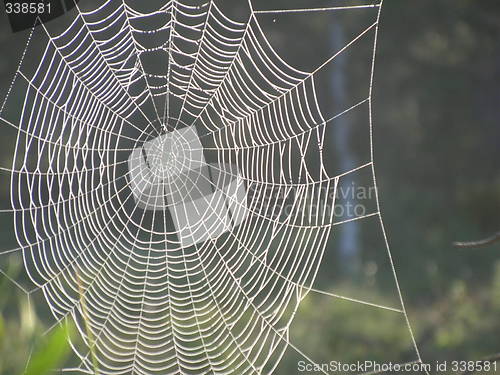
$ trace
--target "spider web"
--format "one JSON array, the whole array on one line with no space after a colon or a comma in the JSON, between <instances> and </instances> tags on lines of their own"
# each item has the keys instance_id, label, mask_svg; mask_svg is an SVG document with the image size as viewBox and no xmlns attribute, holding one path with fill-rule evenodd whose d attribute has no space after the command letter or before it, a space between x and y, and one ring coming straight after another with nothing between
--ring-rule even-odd
<instances>
[{"instance_id":1,"label":"spider web","mask_svg":"<svg viewBox=\"0 0 500 375\"><path fill-rule=\"evenodd\" d=\"M28 295L41 291L57 324L73 319L86 346L72 345L80 364L66 371L107 374L227 373L248 374L272 373L288 347L311 363L315 361L289 338L289 329L301 301L312 291L404 315L418 358L421 362L397 284L401 307L394 308L323 291L313 287L332 227L374 216L379 218L392 269L395 273L377 199L377 211L351 219L337 221L332 209L340 179L367 168L375 179L372 147L369 161L340 174L329 175L323 157L326 128L337 118L368 103L371 141L373 63L367 97L325 120L317 96L316 74L363 38L371 35L376 43L381 2L323 8L254 10L250 3L246 22L234 21L215 2L202 3L174 0L161 4L109 0L89 13L80 10L64 32L52 35L43 23L40 27L46 40L36 70L29 74L24 67L25 54L29 52L33 29L12 85L24 84L24 108L16 122L2 116L2 121L18 130L12 168L1 168L11 174L11 208L1 211L13 214L18 248L0 251L0 255L21 254L27 274L36 287L29 289L11 280ZM319 11L356 11L361 8L374 8L374 22L310 73L296 69L279 57L267 40L256 15ZM169 134L181 134L182 129L192 129L196 143L182 136L171 138L166 168L137 172L130 154ZM166 183L145 193L149 210L140 203L131 186L149 181L144 172ZM196 210L195 221L180 222L189 194L198 194L203 210ZM232 180L234 189L244 193L243 199L227 189L219 189L213 175ZM164 151L157 143L146 157L149 166L159 165ZM209 165L210 173L183 173L199 166ZM175 193L183 203L172 209ZM304 208L311 205L317 207L314 215ZM206 195L205 185L217 193ZM193 238L186 246L183 236Z\"/></svg>"}]
</instances>

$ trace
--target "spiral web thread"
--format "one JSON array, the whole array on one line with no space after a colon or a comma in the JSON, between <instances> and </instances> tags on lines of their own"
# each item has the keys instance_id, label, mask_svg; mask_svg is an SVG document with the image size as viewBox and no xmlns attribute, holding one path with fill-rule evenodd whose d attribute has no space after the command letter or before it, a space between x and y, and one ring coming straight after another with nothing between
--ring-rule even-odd
<instances>
[{"instance_id":1,"label":"spiral web thread","mask_svg":"<svg viewBox=\"0 0 500 375\"><path fill-rule=\"evenodd\" d=\"M409 322L401 299L401 308L379 305L315 289L313 285L332 228L347 221L336 221L331 208L340 178L368 167L375 178L372 149L371 160L339 175L329 176L323 165L325 130L335 119L364 104L369 104L371 137L371 81L368 97L328 119L323 118L316 95L315 74L368 34L376 40L381 3L324 8L257 11L250 6L247 22L237 22L226 16L214 2L190 4L172 0L153 9L140 11L140 2L110 1L90 12L79 11L64 33L52 37L44 25L40 27L48 41L35 73L24 73L22 59L13 82L25 84L25 100L18 124L1 116L3 122L19 130L13 167L1 169L11 174L12 208L1 211L13 213L19 248L0 251L1 256L20 252L34 288L29 290L14 281L28 296L41 290L58 325L69 318L74 319L87 348L72 346L81 363L68 372L109 374L249 374L272 373L288 346L313 363L313 359L288 339L289 328L300 302L311 291L402 314ZM147 141L176 130L195 126L205 153L217 156L214 172L229 173L223 166L236 165L247 195L243 202L226 193L219 196L247 213L243 222L221 235L187 247L181 246L169 209L141 210L129 186L140 175L127 170L127 157ZM278 57L266 39L256 17L258 13L326 11L351 11L369 7L376 9L374 22L311 73L297 70ZM178 138L170 162L173 169L189 168L198 161L191 158L200 152ZM182 230L211 232L218 221L228 220L218 215ZM171 181L170 190L197 189L204 181L187 178ZM390 256L377 198L377 211L350 220L378 216ZM144 61L163 59L162 71L152 71ZM314 216L304 208L313 204L319 207ZM408 323L417 358L421 360Z\"/></svg>"}]
</instances>

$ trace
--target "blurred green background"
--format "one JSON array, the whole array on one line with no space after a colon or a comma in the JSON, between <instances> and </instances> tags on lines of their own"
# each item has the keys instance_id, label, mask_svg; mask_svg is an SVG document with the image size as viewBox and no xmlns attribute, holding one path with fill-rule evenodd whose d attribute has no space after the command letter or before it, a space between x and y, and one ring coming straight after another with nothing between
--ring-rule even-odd
<instances>
[{"instance_id":1,"label":"blurred green background","mask_svg":"<svg viewBox=\"0 0 500 375\"><path fill-rule=\"evenodd\" d=\"M500 125L500 2L496 0L385 0L382 13L375 72L374 99L374 132L375 160L383 215L403 296L419 349L425 362L450 359L475 360L500 352L500 243L480 248L455 248L453 242L484 238L500 230ZM345 362L360 359L411 361L416 358L405 323L399 315L348 302L311 294L304 302L291 328L291 340L319 360L339 359ZM396 306L398 302L392 274L382 245L374 256L373 249L380 240L380 228L376 225L355 224L356 251L345 258L348 234L341 234L329 242L326 262L318 277L318 287L356 298ZM0 274L0 374L20 374L26 366L28 355L47 327L47 311L32 302L4 276ZM289 52L296 65L309 66L313 55L320 61L331 55L335 43L343 44L329 34L339 32L328 27L336 19L346 35L352 26L348 20L338 20L335 15L324 13L289 21L284 17L272 17L276 30L270 32L269 38L278 51L285 48L284 35L300 32L301 36L294 40L298 49ZM8 88L24 46L27 33L10 33L6 15L0 13L0 91L2 99ZM370 60L371 48L348 57L344 90L356 91L367 84L365 77L356 74L357 62ZM12 216L3 213L0 217L0 242L2 250L16 247L12 233ZM277 374L295 374L300 357L293 351L286 355ZM1 136L0 141L0 166L10 167L12 138ZM19 259L11 257L1 263L2 269L13 278L22 277L23 270ZM354 154L366 145L360 141L362 133L353 132L342 135ZM0 208L9 208L8 176L2 176L0 191ZM285 8L286 1L267 2L269 8ZM336 91L333 87L329 94L334 103ZM311 42L310 35L324 35Z\"/></svg>"}]
</instances>

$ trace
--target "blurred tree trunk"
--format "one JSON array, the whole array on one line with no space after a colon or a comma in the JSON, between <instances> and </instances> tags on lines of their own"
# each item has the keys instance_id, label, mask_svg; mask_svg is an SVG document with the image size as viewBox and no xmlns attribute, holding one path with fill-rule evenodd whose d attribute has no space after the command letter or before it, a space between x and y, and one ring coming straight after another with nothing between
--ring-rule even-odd
<instances>
[{"instance_id":1,"label":"blurred tree trunk","mask_svg":"<svg viewBox=\"0 0 500 375\"><path fill-rule=\"evenodd\" d=\"M338 256L340 263L340 269L345 276L349 276L356 272L359 267L360 255L359 227L355 221L350 223L339 226L337 230L338 245ZM340 116L334 121L331 141L333 145L340 170L345 171L352 169L357 165L356 157L352 149L351 140L352 134L348 116ZM332 63L331 80L331 92L333 113L336 114L341 112L350 105L347 99L347 93L346 70L348 62L348 58L346 54L342 53L336 57ZM343 48L346 44L344 26L340 18L333 15L330 28L330 42L331 48L334 53ZM348 204L352 205L352 192L344 192L347 199L342 202L344 209ZM349 184L344 183L340 183L341 186L353 188L353 186L348 180ZM354 216L353 212L349 212L350 216L346 215L341 219L345 220ZM342 178L346 181L351 178L348 175ZM345 215L347 210L343 209Z\"/></svg>"}]
</instances>

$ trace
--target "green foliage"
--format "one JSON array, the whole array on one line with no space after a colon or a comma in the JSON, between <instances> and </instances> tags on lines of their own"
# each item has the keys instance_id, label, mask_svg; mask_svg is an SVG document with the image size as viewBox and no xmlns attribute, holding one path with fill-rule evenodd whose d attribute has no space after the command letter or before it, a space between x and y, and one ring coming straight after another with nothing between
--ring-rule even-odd
<instances>
[{"instance_id":1,"label":"green foliage","mask_svg":"<svg viewBox=\"0 0 500 375\"><path fill-rule=\"evenodd\" d=\"M35 375L42 375L62 366L70 350L67 337L74 334L74 327L70 324L55 328L50 335L44 336L42 332L46 329L33 305L22 291L12 286L11 282L5 275L1 275L0 280L0 374L5 375L20 374ZM5 272L13 279L21 270L21 264L12 257Z\"/></svg>"},{"instance_id":2,"label":"green foliage","mask_svg":"<svg viewBox=\"0 0 500 375\"><path fill-rule=\"evenodd\" d=\"M332 300L328 297L311 294L301 304L297 321L293 324L291 335L295 337L295 342L301 343L301 347L308 348L314 356L327 359L333 356L346 362L367 359L367 354L373 360L383 361L389 358L401 358L410 348L410 339L402 314L343 300ZM381 296L375 296L370 296L380 301L385 299Z\"/></svg>"},{"instance_id":3,"label":"green foliage","mask_svg":"<svg viewBox=\"0 0 500 375\"><path fill-rule=\"evenodd\" d=\"M70 351L70 347L68 343L68 337L74 336L74 327L68 323L63 325L59 326L51 333L49 337L40 341L37 346L38 348L30 360L26 370L25 375L45 375L58 368L63 364Z\"/></svg>"}]
</instances>

